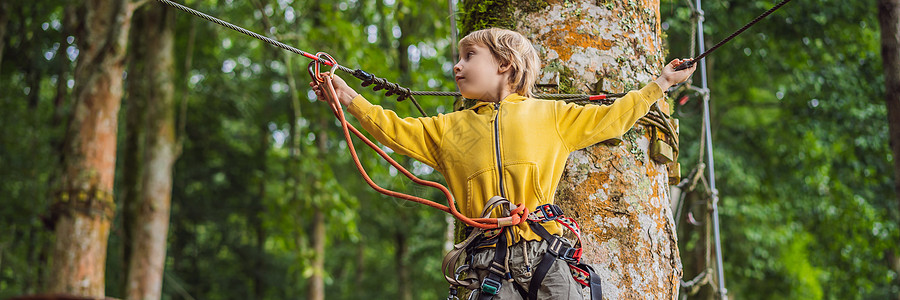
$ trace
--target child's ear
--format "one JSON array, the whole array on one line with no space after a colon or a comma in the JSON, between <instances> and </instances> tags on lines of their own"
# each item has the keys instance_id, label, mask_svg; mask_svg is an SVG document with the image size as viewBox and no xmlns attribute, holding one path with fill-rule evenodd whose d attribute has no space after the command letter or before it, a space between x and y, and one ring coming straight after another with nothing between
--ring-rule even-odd
<instances>
[{"instance_id":1,"label":"child's ear","mask_svg":"<svg viewBox=\"0 0 900 300\"><path fill-rule=\"evenodd\" d=\"M507 64L501 64L498 69L498 74L502 74L507 72L511 70L511 64L509 63L505 63Z\"/></svg>"}]
</instances>

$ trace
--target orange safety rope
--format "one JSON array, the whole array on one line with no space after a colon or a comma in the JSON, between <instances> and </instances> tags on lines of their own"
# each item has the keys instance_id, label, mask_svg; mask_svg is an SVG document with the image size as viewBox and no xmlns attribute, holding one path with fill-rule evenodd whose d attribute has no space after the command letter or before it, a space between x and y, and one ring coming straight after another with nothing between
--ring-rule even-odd
<instances>
[{"instance_id":1,"label":"orange safety rope","mask_svg":"<svg viewBox=\"0 0 900 300\"><path fill-rule=\"evenodd\" d=\"M522 216L528 216L528 211L524 204L519 204L515 209L511 210L509 216L497 218L468 218L457 210L452 196L447 188L438 183L418 178L394 160L347 121L335 91L332 80L333 73L320 73L320 65L324 63L334 69L339 65L328 53L320 52L315 55L318 59L309 63L308 70L311 78L319 84L325 84L323 91L326 95L326 100L330 105L333 112L340 122L352 157L358 170L368 184L379 193L390 196L423 204L439 209L452 215L469 226L485 229L491 229L509 226L517 225L527 219ZM418 184L439 189L449 201L447 206L422 198L386 189L379 186L371 179L360 162L350 135L351 131L393 166L407 177Z\"/></svg>"}]
</instances>

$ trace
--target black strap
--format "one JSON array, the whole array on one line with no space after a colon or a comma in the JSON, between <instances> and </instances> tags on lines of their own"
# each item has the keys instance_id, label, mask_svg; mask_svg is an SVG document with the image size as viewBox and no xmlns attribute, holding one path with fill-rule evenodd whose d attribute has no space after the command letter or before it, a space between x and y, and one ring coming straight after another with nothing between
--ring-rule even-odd
<instances>
[{"instance_id":1,"label":"black strap","mask_svg":"<svg viewBox=\"0 0 900 300\"><path fill-rule=\"evenodd\" d=\"M495 255L488 269L489 271L488 275L483 279L478 300L490 300L499 292L506 275L509 271L505 269L505 265L504 263L507 258L508 250L506 235L506 230L504 229L498 234L499 236L495 249Z\"/></svg>"},{"instance_id":2,"label":"black strap","mask_svg":"<svg viewBox=\"0 0 900 300\"><path fill-rule=\"evenodd\" d=\"M512 281L513 285L519 293L522 298L524 299L528 299L528 292L516 281Z\"/></svg>"},{"instance_id":3,"label":"black strap","mask_svg":"<svg viewBox=\"0 0 900 300\"><path fill-rule=\"evenodd\" d=\"M574 267L587 271L589 274L590 300L602 300L602 292L601 279L590 265L582 263L573 264Z\"/></svg>"},{"instance_id":4,"label":"black strap","mask_svg":"<svg viewBox=\"0 0 900 300\"><path fill-rule=\"evenodd\" d=\"M592 300L602 300L603 298L602 293L602 289L601 280L600 276L596 274L592 267L588 266L589 265L584 264L589 273L590 277L590 294Z\"/></svg>"},{"instance_id":5,"label":"black strap","mask_svg":"<svg viewBox=\"0 0 900 300\"><path fill-rule=\"evenodd\" d=\"M529 284L528 297L525 299L533 300L537 299L537 294L543 280L546 276L550 268L556 262L556 258L550 251L544 252L544 254L540 263L539 263Z\"/></svg>"},{"instance_id":6,"label":"black strap","mask_svg":"<svg viewBox=\"0 0 900 300\"><path fill-rule=\"evenodd\" d=\"M543 239L549 241L556 238L556 237L549 233L544 226L539 223L535 222L529 221L529 225L533 232L535 233Z\"/></svg>"},{"instance_id":7,"label":"black strap","mask_svg":"<svg viewBox=\"0 0 900 300\"><path fill-rule=\"evenodd\" d=\"M559 256L560 253L567 253L559 250L564 249L558 244L562 244L559 238L550 234L540 223L529 221L530 228L539 236L548 242L548 248L537 268L529 284L529 296L525 299L533 300L537 300L537 293L549 269ZM600 277L588 264L578 263L573 265L589 272L590 281L590 295L592 300L602 300L602 289Z\"/></svg>"}]
</instances>

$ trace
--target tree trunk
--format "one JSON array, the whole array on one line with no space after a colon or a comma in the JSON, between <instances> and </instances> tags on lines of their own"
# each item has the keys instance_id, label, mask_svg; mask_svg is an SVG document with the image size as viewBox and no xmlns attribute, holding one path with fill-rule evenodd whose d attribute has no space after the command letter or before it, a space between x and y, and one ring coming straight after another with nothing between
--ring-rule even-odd
<instances>
[{"instance_id":1,"label":"tree trunk","mask_svg":"<svg viewBox=\"0 0 900 300\"><path fill-rule=\"evenodd\" d=\"M125 170L137 173L136 187L125 203L125 221L127 234L126 247L132 249L126 256L128 269L126 291L127 299L159 299L161 295L172 187L172 170L175 159L174 86L174 59L173 55L174 33L174 16L171 10L159 5L149 5L138 12L134 18L135 30L132 41L129 78L129 114L129 127L136 130L128 137L135 140L138 153L144 153L135 163L137 170Z\"/></svg>"},{"instance_id":2,"label":"tree trunk","mask_svg":"<svg viewBox=\"0 0 900 300\"><path fill-rule=\"evenodd\" d=\"M325 233L326 235L324 215L319 205L313 204L313 228L312 232L313 248L315 254L312 263L313 273L310 279L308 295L307 299L314 300L324 300L324 275L325 245Z\"/></svg>"},{"instance_id":3,"label":"tree trunk","mask_svg":"<svg viewBox=\"0 0 900 300\"><path fill-rule=\"evenodd\" d=\"M314 254L311 265L312 267L312 275L309 279L307 300L325 300L324 281L325 271L324 267L325 255L326 232L324 214L322 210L321 203L311 202L312 210L311 238ZM324 14L322 9L321 1L314 1L310 5L312 8L309 13L312 17L313 27L325 25ZM314 135L319 151L317 158L321 161L327 161L324 153L327 153L328 135L326 131L320 131ZM331 121L327 114L318 114L316 120L321 128L327 128ZM313 195L322 193L319 187L322 183L317 183L313 189ZM325 180L320 176L314 179L321 182Z\"/></svg>"},{"instance_id":4,"label":"tree trunk","mask_svg":"<svg viewBox=\"0 0 900 300\"><path fill-rule=\"evenodd\" d=\"M313 216L312 217L311 232L312 246L314 253L312 260L312 275L309 280L309 286L307 299L312 300L324 300L324 282L325 272L324 265L325 259L326 229L323 209L320 203L311 203ZM316 135L316 140L320 155L318 159L325 161L324 153L327 153L328 136L326 131L319 131ZM318 120L321 128L325 128L328 122L326 117ZM321 188L315 188L314 193L322 193ZM323 181L322 177L315 180ZM320 184L315 185L320 187Z\"/></svg>"},{"instance_id":5,"label":"tree trunk","mask_svg":"<svg viewBox=\"0 0 900 300\"><path fill-rule=\"evenodd\" d=\"M71 31L70 28L75 26L71 25L72 20L76 18L74 8L70 5L64 8L63 17L62 33L60 39L60 44L54 57L58 65L56 89L56 94L53 103L53 112L50 125L55 128L61 123L63 117L62 106L68 96L68 76L71 65L67 56L66 52L68 41L67 41ZM0 58L2 55L2 29L0 29ZM60 141L53 141L53 149L59 149ZM0 20L0 24L2 24L3 20Z\"/></svg>"},{"instance_id":6,"label":"tree trunk","mask_svg":"<svg viewBox=\"0 0 900 300\"><path fill-rule=\"evenodd\" d=\"M398 290L398 299L405 300L409 300L413 299L413 286L412 281L409 275L410 269L407 258L409 247L407 232L406 228L410 226L406 222L410 217L406 215L405 210L399 210L395 212L397 221L395 224L397 229L394 234L395 240L395 256L396 282ZM395 15L400 33L397 39L397 70L399 74L398 83L404 86L412 86L410 70L409 50L412 28L412 21L413 17L410 12L410 9L405 7L406 3L401 0L396 3ZM403 165L411 165L413 159L407 156L402 158Z\"/></svg>"},{"instance_id":7,"label":"tree trunk","mask_svg":"<svg viewBox=\"0 0 900 300\"><path fill-rule=\"evenodd\" d=\"M602 280L604 298L609 299L676 299L682 273L675 230L668 199L668 174L666 166L651 160L649 150L651 127L637 124L622 140L621 145L613 146L601 143L572 153L556 192L556 203L581 224L584 244L584 261L595 265ZM658 1L549 1L505 0L488 4L464 0L462 27L464 33L487 26L505 27L523 33L539 51L543 66L541 78L545 81L555 73L559 74L559 92L612 93L638 89L658 76L664 64Z\"/></svg>"},{"instance_id":8,"label":"tree trunk","mask_svg":"<svg viewBox=\"0 0 900 300\"><path fill-rule=\"evenodd\" d=\"M354 283L356 287L362 287L363 285L366 269L366 260L365 256L367 241L365 235L361 235L356 245L356 256L355 258L356 262L354 278ZM357 288L352 295L357 299L364 299L368 294L365 290L361 288Z\"/></svg>"},{"instance_id":9,"label":"tree trunk","mask_svg":"<svg viewBox=\"0 0 900 300\"><path fill-rule=\"evenodd\" d=\"M74 76L75 80L73 114L69 124L63 157L64 163L58 191L53 199L55 212L58 218L55 228L56 239L53 251L53 264L49 286L50 292L103 298L107 239L115 206L112 193L114 174L116 147L117 115L121 101L124 60L132 9L126 0L112 1L90 0L86 1L81 18L84 22L84 29L77 34L80 52Z\"/></svg>"},{"instance_id":10,"label":"tree trunk","mask_svg":"<svg viewBox=\"0 0 900 300\"><path fill-rule=\"evenodd\" d=\"M400 75L398 79L398 83L405 86L409 86L411 83L411 77L409 73L410 68L409 61L409 54L408 49L410 45L410 35L412 18L409 14L409 9L404 9L405 2L401 0L396 3L395 17L401 32L398 38L397 55L397 65Z\"/></svg>"},{"instance_id":11,"label":"tree trunk","mask_svg":"<svg viewBox=\"0 0 900 300\"><path fill-rule=\"evenodd\" d=\"M406 263L406 258L408 250L408 238L402 230L398 230L395 234L395 265L397 277L399 297L398 299L405 300L412 300L411 281L409 275L409 267Z\"/></svg>"},{"instance_id":12,"label":"tree trunk","mask_svg":"<svg viewBox=\"0 0 900 300\"><path fill-rule=\"evenodd\" d=\"M9 6L8 2L4 1L5 2L0 3L0 62L2 62L3 54L5 46L5 35L7 31L7 26L9 19Z\"/></svg>"},{"instance_id":13,"label":"tree trunk","mask_svg":"<svg viewBox=\"0 0 900 300\"><path fill-rule=\"evenodd\" d=\"M900 0L879 0L879 19L881 31L881 46L883 62L883 67L885 74L885 97L888 113L889 134L895 173L894 179L897 198L900 202ZM900 254L892 253L886 257L892 260L891 264L895 272L900 274ZM900 285L900 278L895 278L896 284Z\"/></svg>"},{"instance_id":14,"label":"tree trunk","mask_svg":"<svg viewBox=\"0 0 900 300\"><path fill-rule=\"evenodd\" d=\"M23 65L25 76L25 81L28 88L27 96L28 98L28 107L31 109L36 109L38 104L41 84L41 74L37 69L38 59L42 55L37 51L28 51L24 58L29 62ZM32 49L35 42L35 37L33 33L40 32L41 22L36 21L40 13L39 4L36 2L32 2L29 9L30 15L29 19L33 21L29 25L34 28L28 28L28 26L22 26L22 32L27 34L22 35L25 39L22 43L22 49ZM23 19L26 16L22 15Z\"/></svg>"},{"instance_id":15,"label":"tree trunk","mask_svg":"<svg viewBox=\"0 0 900 300\"><path fill-rule=\"evenodd\" d=\"M267 195L266 190L266 179L268 170L267 165L267 157L270 149L268 125L262 122L259 126L259 145L256 158L258 169L257 195L256 196L257 201L253 201L247 211L247 221L252 224L255 235L255 252L253 256L254 261L252 270L249 270L251 278L253 282L253 299L264 299L266 287L265 275L269 270L266 269L265 258L265 242L267 237L264 223L261 219L265 213L265 203L263 202Z\"/></svg>"}]
</instances>

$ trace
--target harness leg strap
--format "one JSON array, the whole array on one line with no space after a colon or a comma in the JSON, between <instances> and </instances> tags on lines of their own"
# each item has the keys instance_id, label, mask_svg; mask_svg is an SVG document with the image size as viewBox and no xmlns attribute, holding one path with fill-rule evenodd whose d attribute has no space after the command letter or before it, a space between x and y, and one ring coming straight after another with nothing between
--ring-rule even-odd
<instances>
[{"instance_id":1,"label":"harness leg strap","mask_svg":"<svg viewBox=\"0 0 900 300\"><path fill-rule=\"evenodd\" d=\"M569 265L578 269L586 271L588 273L589 279L587 285L590 289L590 300L602 300L602 290L601 279L590 265L582 263L572 264Z\"/></svg>"},{"instance_id":2,"label":"harness leg strap","mask_svg":"<svg viewBox=\"0 0 900 300\"><path fill-rule=\"evenodd\" d=\"M528 220L530 228L544 240L549 243L548 248L537 268L529 284L529 294L527 299L532 300L536 300L539 288L549 269L557 258L564 259L567 255L568 251L560 253L560 248L556 248L560 242L558 238L550 234L543 226L536 222ZM602 300L602 289L600 276L587 264L577 263L577 257L574 262L578 268L588 271L589 275L590 295L592 300Z\"/></svg>"},{"instance_id":3,"label":"harness leg strap","mask_svg":"<svg viewBox=\"0 0 900 300\"><path fill-rule=\"evenodd\" d=\"M602 293L602 288L600 276L596 274L592 267L584 265L588 271L590 275L590 294L592 300L603 300Z\"/></svg>"},{"instance_id":4,"label":"harness leg strap","mask_svg":"<svg viewBox=\"0 0 900 300\"><path fill-rule=\"evenodd\" d=\"M491 300L495 295L499 293L502 283L505 279L504 276L509 271L504 268L504 262L508 254L508 249L506 235L506 230L504 229L499 234L498 240L495 249L494 257L489 268L489 272L482 282L478 299L481 300Z\"/></svg>"},{"instance_id":5,"label":"harness leg strap","mask_svg":"<svg viewBox=\"0 0 900 300\"><path fill-rule=\"evenodd\" d=\"M550 251L544 252L544 254L534 273L534 275L529 282L528 297L527 299L532 300L536 300L538 291L541 285L549 270L557 259Z\"/></svg>"}]
</instances>

